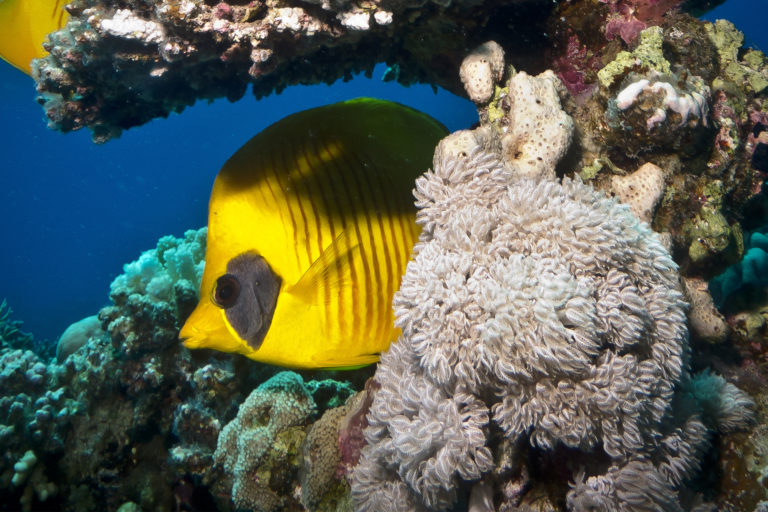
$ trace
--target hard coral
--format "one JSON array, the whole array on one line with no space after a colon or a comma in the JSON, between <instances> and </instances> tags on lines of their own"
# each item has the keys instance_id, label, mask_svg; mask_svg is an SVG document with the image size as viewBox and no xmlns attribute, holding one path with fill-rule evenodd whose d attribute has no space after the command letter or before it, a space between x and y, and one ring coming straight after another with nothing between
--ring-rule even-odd
<instances>
[{"instance_id":1,"label":"hard coral","mask_svg":"<svg viewBox=\"0 0 768 512\"><path fill-rule=\"evenodd\" d=\"M181 481L194 488L193 505L201 509L229 510L229 498L212 505L220 494L228 496L231 490L226 479L212 470L212 457L222 423L232 419L240 402L268 370L241 364L231 356L212 356L199 368L192 361L192 355L178 342L178 327L187 291L195 287L195 268L200 264L203 253L197 231L184 240L166 236L143 262L148 264L129 264L113 286L114 305L103 309L99 317L105 332L96 336L78 336L79 347L60 363L44 361L30 351L0 350L0 467L0 502L11 509L116 510L127 501L139 504L143 510L171 510ZM34 453L36 462L20 464L28 451ZM196 290L192 290L192 304L196 303Z\"/></svg>"},{"instance_id":2,"label":"hard coral","mask_svg":"<svg viewBox=\"0 0 768 512\"><path fill-rule=\"evenodd\" d=\"M299 375L292 372L281 372L259 386L242 404L236 418L224 427L220 435L214 459L229 474L233 477L232 498L236 507L252 509L259 511L273 511L285 509L293 500L289 489L298 471L300 447L306 435L304 429L316 412L316 405Z\"/></svg>"},{"instance_id":3,"label":"hard coral","mask_svg":"<svg viewBox=\"0 0 768 512\"><path fill-rule=\"evenodd\" d=\"M160 0L149 4L144 0L126 0L117 5L107 0L75 0L68 6L69 22L45 44L51 54L35 63L33 72L50 127L64 131L90 127L95 141L103 143L126 129L183 109L198 100L225 97L232 101L240 99L251 83L259 97L293 84L327 83L359 71L370 71L376 62L386 61L398 69L397 79L405 84L421 81L461 91L455 72L467 46L498 30L488 19L503 20L504 29L533 42L515 53L533 61L545 40L543 25L553 4L546 0L535 0L524 4L483 0L440 0L426 1L376 0L356 2L338 0L231 2Z\"/></svg>"}]
</instances>

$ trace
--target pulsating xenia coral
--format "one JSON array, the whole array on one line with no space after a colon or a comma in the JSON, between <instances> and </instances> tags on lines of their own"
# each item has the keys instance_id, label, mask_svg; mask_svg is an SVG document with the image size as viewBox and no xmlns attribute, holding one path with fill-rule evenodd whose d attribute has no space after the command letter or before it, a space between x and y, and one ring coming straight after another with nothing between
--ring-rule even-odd
<instances>
[{"instance_id":1,"label":"pulsating xenia coral","mask_svg":"<svg viewBox=\"0 0 768 512\"><path fill-rule=\"evenodd\" d=\"M676 386L687 381L686 360L687 345L686 310L675 263L648 226L638 221L628 208L576 180L520 175L475 140L482 131L455 133L437 147L433 170L417 181L418 221L424 229L394 302L403 337L382 357L375 378L381 386L371 408L363 457L353 476L353 496L360 510L398 509L449 509L460 497L461 483L490 478L499 457L493 431L513 442L552 451L563 445L593 459L568 495L571 510L586 510L590 504L600 504L599 510L658 510L677 502L675 488L695 470L708 430L698 413L676 414L672 407Z\"/></svg>"}]
</instances>

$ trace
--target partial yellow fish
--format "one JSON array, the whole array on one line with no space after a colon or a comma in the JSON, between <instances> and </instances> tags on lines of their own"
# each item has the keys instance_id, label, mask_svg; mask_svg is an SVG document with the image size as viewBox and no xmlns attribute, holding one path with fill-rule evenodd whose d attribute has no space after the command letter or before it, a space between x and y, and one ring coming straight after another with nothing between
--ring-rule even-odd
<instances>
[{"instance_id":1,"label":"partial yellow fish","mask_svg":"<svg viewBox=\"0 0 768 512\"><path fill-rule=\"evenodd\" d=\"M188 348L208 348L239 353L260 362L298 368L351 368L373 363L397 336L391 303L418 235L412 192L415 178L430 166L434 148L447 130L431 117L399 104L374 99L362 98L302 112L285 118L254 137L226 162L216 179L210 199L206 259L198 305L179 334Z\"/></svg>"},{"instance_id":2,"label":"partial yellow fish","mask_svg":"<svg viewBox=\"0 0 768 512\"><path fill-rule=\"evenodd\" d=\"M27 74L31 72L30 64L32 59L45 57L48 53L42 46L48 34L60 29L66 22L69 14L63 9L67 2L63 0L0 0L0 57Z\"/></svg>"}]
</instances>

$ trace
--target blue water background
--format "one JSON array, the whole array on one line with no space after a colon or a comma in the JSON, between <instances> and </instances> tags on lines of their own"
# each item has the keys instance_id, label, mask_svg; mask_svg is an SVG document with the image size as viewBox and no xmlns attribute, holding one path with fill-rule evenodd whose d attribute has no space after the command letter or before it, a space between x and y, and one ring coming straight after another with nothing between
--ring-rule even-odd
<instances>
[{"instance_id":1,"label":"blue water background","mask_svg":"<svg viewBox=\"0 0 768 512\"><path fill-rule=\"evenodd\" d=\"M370 79L363 76L329 86L293 87L257 102L249 92L240 102L217 101L210 104L201 102L181 113L125 132L122 137L97 147L86 130L66 135L48 130L42 110L36 103L33 80L0 60L0 119L2 130L0 147L0 299L6 298L15 315L34 336L55 341L68 324L93 314L108 303L109 282L122 272L122 265L137 258L142 251L154 247L158 238L167 234L181 235L185 230L205 226L209 190L222 163L257 131L293 112L359 96L373 96L401 102L431 114L452 130L469 127L477 119L472 103L441 90L435 94L430 86L403 87L395 83L380 81L385 68L379 65ZM726 17L746 33L747 42L768 50L768 0L731 0L704 16L709 20Z\"/></svg>"}]
</instances>

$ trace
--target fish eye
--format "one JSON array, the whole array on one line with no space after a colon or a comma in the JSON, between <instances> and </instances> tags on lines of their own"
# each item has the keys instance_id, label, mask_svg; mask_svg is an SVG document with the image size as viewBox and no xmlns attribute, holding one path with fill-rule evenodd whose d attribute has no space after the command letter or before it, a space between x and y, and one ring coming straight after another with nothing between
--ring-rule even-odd
<instances>
[{"instance_id":1,"label":"fish eye","mask_svg":"<svg viewBox=\"0 0 768 512\"><path fill-rule=\"evenodd\" d=\"M228 274L224 274L217 279L215 289L213 295L213 300L216 305L225 309L232 307L236 302L239 296L241 287L239 281L234 275Z\"/></svg>"}]
</instances>

